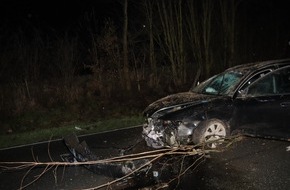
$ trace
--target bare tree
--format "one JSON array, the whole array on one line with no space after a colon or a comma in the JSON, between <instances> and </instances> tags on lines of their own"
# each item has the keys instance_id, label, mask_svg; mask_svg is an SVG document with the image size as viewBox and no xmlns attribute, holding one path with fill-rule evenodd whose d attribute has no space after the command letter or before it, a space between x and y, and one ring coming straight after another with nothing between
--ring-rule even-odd
<instances>
[{"instance_id":1,"label":"bare tree","mask_svg":"<svg viewBox=\"0 0 290 190\"><path fill-rule=\"evenodd\" d=\"M157 85L158 82L157 77L157 72L156 59L154 43L154 39L153 24L153 3L151 0L147 0L146 2L145 0L146 17L148 25L149 46L149 58L150 68L151 74L149 84L151 87Z\"/></svg>"},{"instance_id":2,"label":"bare tree","mask_svg":"<svg viewBox=\"0 0 290 190\"><path fill-rule=\"evenodd\" d=\"M234 62L235 52L236 30L235 24L236 22L236 18L237 8L241 1L241 0L219 0L221 15L222 26L223 34L222 40L223 38L224 53L223 57L226 65L224 66L228 67L233 66Z\"/></svg>"},{"instance_id":3,"label":"bare tree","mask_svg":"<svg viewBox=\"0 0 290 190\"><path fill-rule=\"evenodd\" d=\"M121 55L119 46L118 42L118 38L116 34L116 30L113 22L109 19L105 21L105 25L102 30L100 35L96 35L94 31L90 31L91 35L91 46L89 50L89 56L91 64L86 66L92 70L95 76L95 79L94 77L96 88L100 91L100 95L104 97L110 97L112 89L114 89L114 85L119 85L118 81L112 83L112 80L117 79L122 79L123 74L121 66L121 59L122 55Z\"/></svg>"},{"instance_id":4,"label":"bare tree","mask_svg":"<svg viewBox=\"0 0 290 190\"><path fill-rule=\"evenodd\" d=\"M123 68L125 84L126 90L130 91L131 89L131 85L129 72L129 68L128 51L128 0L124 0L123 9L124 18L123 29Z\"/></svg>"},{"instance_id":5,"label":"bare tree","mask_svg":"<svg viewBox=\"0 0 290 190\"><path fill-rule=\"evenodd\" d=\"M56 65L58 68L62 77L64 78L65 82L71 81L74 76L76 68L77 63L78 64L79 59L78 48L77 50L78 44L78 39L76 38L70 39L66 33L65 35L62 39L61 37L56 44L56 51L57 63Z\"/></svg>"},{"instance_id":6,"label":"bare tree","mask_svg":"<svg viewBox=\"0 0 290 190\"><path fill-rule=\"evenodd\" d=\"M189 44L192 46L191 50L198 65L198 69L197 74L201 71L206 78L211 74L211 70L213 61L212 60L212 50L211 46L212 34L212 24L213 2L209 0L206 0L198 2L202 4L197 4L197 1L188 1L188 9L187 26L188 24L187 31L189 40Z\"/></svg>"},{"instance_id":7,"label":"bare tree","mask_svg":"<svg viewBox=\"0 0 290 190\"><path fill-rule=\"evenodd\" d=\"M173 81L175 85L179 85L184 83L186 79L185 60L184 42L183 29L182 5L182 0L178 0L178 5L176 5L176 1L163 1L158 1L157 5L162 29L163 33L162 37L159 36L158 41L159 45L168 59L171 65L172 77Z\"/></svg>"}]
</instances>

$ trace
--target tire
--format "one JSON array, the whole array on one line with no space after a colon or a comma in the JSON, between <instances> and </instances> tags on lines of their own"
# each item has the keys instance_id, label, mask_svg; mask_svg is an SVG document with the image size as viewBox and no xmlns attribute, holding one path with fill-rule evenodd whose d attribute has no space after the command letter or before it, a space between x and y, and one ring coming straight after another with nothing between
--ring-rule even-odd
<instances>
[{"instance_id":1,"label":"tire","mask_svg":"<svg viewBox=\"0 0 290 190\"><path fill-rule=\"evenodd\" d=\"M214 149L215 148L221 143L217 142L216 141L221 138L221 142L227 135L228 137L228 126L222 121L218 119L211 119L201 122L200 124L194 131L192 136L192 140L194 144L206 143L208 145L207 146ZM214 141L216 142L211 143L207 143L207 142L211 142L209 141Z\"/></svg>"}]
</instances>

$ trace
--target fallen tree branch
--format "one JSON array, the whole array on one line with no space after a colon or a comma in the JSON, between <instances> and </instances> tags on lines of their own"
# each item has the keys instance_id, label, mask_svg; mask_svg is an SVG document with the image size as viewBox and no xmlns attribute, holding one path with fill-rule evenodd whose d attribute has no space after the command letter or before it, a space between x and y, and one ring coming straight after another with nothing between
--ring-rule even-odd
<instances>
[{"instance_id":1,"label":"fallen tree branch","mask_svg":"<svg viewBox=\"0 0 290 190\"><path fill-rule=\"evenodd\" d=\"M162 188L176 180L178 180L191 169L195 170L194 169L200 165L207 154L215 152L221 152L224 148L228 148L230 146L235 142L241 140L240 136L235 136L217 141L222 144L222 148L218 149L208 149L206 145L214 142L208 142L197 145L187 145L181 146L174 148L170 148L148 151L143 152L139 153L120 156L115 157L101 160L88 161L84 162L57 162L53 161L49 153L50 162L41 162L37 160L30 162L0 162L0 168L6 170L19 170L28 169L21 181L21 185L20 189L25 188L34 183L44 175L48 171L54 168L61 166L65 167L68 166L88 165L103 164L122 163L131 161L142 160L146 160L146 163L143 164L122 177L115 179L105 184L100 185L92 188L82 189L85 190L99 189L104 187L108 187L125 179L132 176L143 169L153 164L158 160L167 156L171 156L171 158L182 156L180 166L180 170L177 176L158 188ZM37 167L44 167L41 173L35 177L32 181L24 185L24 181L31 171ZM197 156L193 162L188 166L184 169L184 159L187 157L191 157L193 156Z\"/></svg>"}]
</instances>

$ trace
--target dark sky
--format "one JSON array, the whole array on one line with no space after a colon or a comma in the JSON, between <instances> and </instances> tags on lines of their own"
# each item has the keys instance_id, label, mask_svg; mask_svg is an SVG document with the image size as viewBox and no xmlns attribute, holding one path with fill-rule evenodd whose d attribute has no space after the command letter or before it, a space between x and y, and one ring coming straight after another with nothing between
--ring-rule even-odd
<instances>
[{"instance_id":1,"label":"dark sky","mask_svg":"<svg viewBox=\"0 0 290 190\"><path fill-rule=\"evenodd\" d=\"M6 0L2 0L0 7L0 21L7 22L12 25L24 22L30 22L37 25L47 25L55 28L68 26L79 20L82 15L86 12L94 11L95 16L101 19L107 17L115 17L114 20L122 16L122 4L123 0ZM290 2L279 0L242 0L243 8L242 7L244 16L248 17L247 22L251 22L258 27L268 26L272 25L274 27L274 23L283 24L288 28L290 20ZM137 0L130 0L131 3Z\"/></svg>"},{"instance_id":2,"label":"dark sky","mask_svg":"<svg viewBox=\"0 0 290 190\"><path fill-rule=\"evenodd\" d=\"M111 17L120 13L115 12L119 9L120 3L116 2L116 0L66 0L3 0L0 6L0 14L2 23L5 22L9 25L17 25L24 22L29 22L36 26L46 26L50 27L57 28L67 27L75 23L83 16L85 12L91 12L93 9L96 17Z\"/></svg>"},{"instance_id":3,"label":"dark sky","mask_svg":"<svg viewBox=\"0 0 290 190\"><path fill-rule=\"evenodd\" d=\"M39 28L52 28L58 30L74 29L74 27L77 27L85 13L89 13L93 10L96 18L101 21L110 16L116 25L122 23L122 4L123 0L6 0L2 0L0 7L0 32L7 29L25 25L27 27L28 25ZM239 34L245 36L251 34L250 38L256 38L258 43L263 43L271 38L271 40L275 40L280 43L285 43L285 48L290 39L290 2L282 0L241 0L237 17L238 22ZM129 26L133 22L143 25L136 17L136 11L133 16L129 17ZM129 3L134 4L137 0L130 0ZM135 9L129 8L129 11Z\"/></svg>"}]
</instances>

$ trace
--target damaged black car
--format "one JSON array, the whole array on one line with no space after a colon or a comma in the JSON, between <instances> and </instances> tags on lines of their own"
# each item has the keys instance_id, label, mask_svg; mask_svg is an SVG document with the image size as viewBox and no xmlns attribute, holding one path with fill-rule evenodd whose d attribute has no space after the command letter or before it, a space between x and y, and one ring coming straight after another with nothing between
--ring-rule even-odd
<instances>
[{"instance_id":1,"label":"damaged black car","mask_svg":"<svg viewBox=\"0 0 290 190\"><path fill-rule=\"evenodd\" d=\"M290 140L290 59L276 60L259 62L241 65L230 68L219 74L214 76L194 87L187 92L170 95L159 100L149 105L144 111L147 121L143 128L143 136L148 146L153 148L174 147L186 144L197 144L205 142L212 148L216 148L221 140L235 132L257 136L276 138L286 140Z\"/></svg>"}]
</instances>

